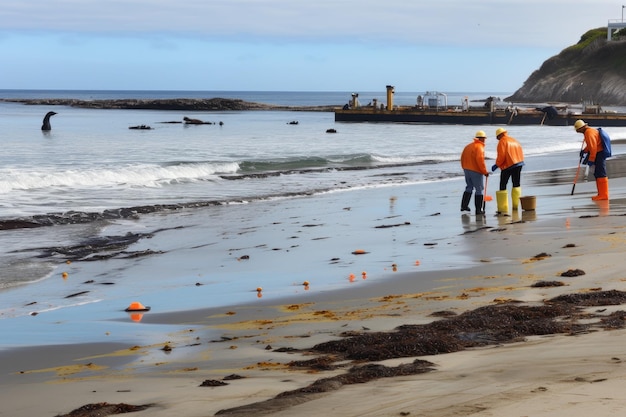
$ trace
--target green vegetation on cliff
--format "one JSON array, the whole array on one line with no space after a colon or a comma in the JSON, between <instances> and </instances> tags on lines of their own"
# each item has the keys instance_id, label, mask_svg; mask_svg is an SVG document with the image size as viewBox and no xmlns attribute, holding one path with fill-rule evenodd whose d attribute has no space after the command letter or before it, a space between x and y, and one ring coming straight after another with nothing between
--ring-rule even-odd
<instances>
[{"instance_id":1,"label":"green vegetation on cliff","mask_svg":"<svg viewBox=\"0 0 626 417\"><path fill-rule=\"evenodd\" d=\"M626 106L626 39L617 31L612 41L607 41L607 27L590 30L583 35L578 43L565 49L555 56L550 58L542 64L541 68L533 72L521 88L505 100L515 102L558 102L579 103L583 102L604 105L613 105Z\"/></svg>"}]
</instances>

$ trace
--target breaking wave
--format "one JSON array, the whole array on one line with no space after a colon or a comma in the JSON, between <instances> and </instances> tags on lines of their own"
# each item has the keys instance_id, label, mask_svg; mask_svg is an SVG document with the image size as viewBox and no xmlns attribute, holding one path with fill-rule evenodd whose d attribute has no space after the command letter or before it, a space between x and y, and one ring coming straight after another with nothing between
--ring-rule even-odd
<instances>
[{"instance_id":1,"label":"breaking wave","mask_svg":"<svg viewBox=\"0 0 626 417\"><path fill-rule=\"evenodd\" d=\"M25 190L47 188L70 188L159 187L170 183L174 183L209 180L219 174L234 173L240 168L236 162L176 162L159 165L151 164L141 164L118 167L113 166L103 167L74 167L64 170L40 168L32 170L4 169L0 170L0 193L6 193L15 190Z\"/></svg>"},{"instance_id":2,"label":"breaking wave","mask_svg":"<svg viewBox=\"0 0 626 417\"><path fill-rule=\"evenodd\" d=\"M63 170L41 167L36 170L25 170L9 168L0 169L0 194L18 190L30 190L55 188L64 189L100 189L158 187L174 184L216 180L217 178L232 179L251 177L260 178L284 174L324 172L331 170L339 171L385 167L433 164L442 161L410 158L387 157L367 154L333 155L326 157L299 157L270 160L210 162L169 162L161 164L139 164L122 166L90 167L74 167Z\"/></svg>"}]
</instances>

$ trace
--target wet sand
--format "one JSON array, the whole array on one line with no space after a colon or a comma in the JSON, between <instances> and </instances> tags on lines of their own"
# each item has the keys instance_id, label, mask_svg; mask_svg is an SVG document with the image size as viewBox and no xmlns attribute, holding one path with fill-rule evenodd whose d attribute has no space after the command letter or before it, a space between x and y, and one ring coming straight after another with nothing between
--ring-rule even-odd
<instances>
[{"instance_id":1,"label":"wet sand","mask_svg":"<svg viewBox=\"0 0 626 417\"><path fill-rule=\"evenodd\" d=\"M436 416L483 415L556 416L610 415L626 406L626 396L618 389L626 376L622 346L626 341L626 332L620 325L622 305L587 304L561 313L550 322L556 331L546 331L547 324L533 327L544 331L501 340L483 336L505 321L501 316L485 317L483 328L464 335L460 339L485 342L481 345L468 345L449 353L385 356L356 359L341 352L320 353L319 345L334 341L368 345L360 337L392 332L400 326L413 326L423 335L428 323L445 322L481 308L505 307L516 313L521 308L545 309L558 295L599 295L608 300L612 290L626 291L625 277L622 272L626 180L619 176L610 179L612 201L591 203L592 183L579 184L574 197L558 172L549 178L529 175L525 187L537 196L537 211L497 217L490 213L486 223L456 215L467 228L446 244L467 259L466 268L400 268L399 272L386 271L394 279L374 280L335 291L307 292L295 298L268 299L234 306L144 315L145 326L173 325L160 341L147 345L94 343L0 351L1 393L2 411L12 416L61 416L84 405L100 403L142 405L149 407L132 415L168 416L257 415L288 416L372 416L421 415ZM366 367L369 377L346 377L354 367ZM373 352L401 350L396 342ZM387 199L387 191L369 190L371 194ZM315 388L316 381L325 380L325 389ZM286 396L284 392L313 391ZM445 253L433 251L433 259ZM360 224L351 225L356 235Z\"/></svg>"}]
</instances>

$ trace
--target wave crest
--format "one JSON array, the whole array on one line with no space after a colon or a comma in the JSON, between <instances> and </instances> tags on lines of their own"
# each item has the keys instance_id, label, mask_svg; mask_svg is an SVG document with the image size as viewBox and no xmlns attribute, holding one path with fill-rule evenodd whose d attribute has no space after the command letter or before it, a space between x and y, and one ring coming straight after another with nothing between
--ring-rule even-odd
<instances>
[{"instance_id":1,"label":"wave crest","mask_svg":"<svg viewBox=\"0 0 626 417\"><path fill-rule=\"evenodd\" d=\"M94 188L125 187L159 187L169 183L175 183L209 180L221 174L233 173L239 171L239 164L235 162L173 162L160 165L148 164L129 165L120 167L91 167L67 169L62 171L48 169L34 170L28 171L8 169L0 170L0 193L7 193L13 190L26 190L46 188Z\"/></svg>"}]
</instances>

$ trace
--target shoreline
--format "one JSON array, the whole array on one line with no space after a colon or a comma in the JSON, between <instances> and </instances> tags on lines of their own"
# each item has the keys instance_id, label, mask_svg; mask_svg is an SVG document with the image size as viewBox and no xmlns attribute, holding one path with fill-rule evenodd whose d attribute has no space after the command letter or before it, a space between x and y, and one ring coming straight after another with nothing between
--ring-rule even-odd
<instances>
[{"instance_id":1,"label":"shoreline","mask_svg":"<svg viewBox=\"0 0 626 417\"><path fill-rule=\"evenodd\" d=\"M446 319L431 314L446 311L457 315L489 305L535 306L563 294L597 294L607 290L626 291L626 280L621 275L621 248L626 238L623 223L626 178L611 177L611 203L592 203L581 185L576 195L539 185L525 185L538 195L539 220L524 220L526 212L518 212L519 220L512 216L498 217L497 225L487 228L474 227L453 239L470 260L466 268L441 268L435 271L413 271L396 273L393 278L341 290L302 294L294 304L288 297L232 306L145 315L141 325L176 324L179 329L162 334L161 341L147 345L113 344L81 344L0 351L5 374L0 399L12 416L61 415L86 404L102 402L151 406L135 415L165 416L170 415L205 416L252 403L259 415L285 416L290 415L314 416L322 414L346 416L414 414L434 416L469 415L487 410L498 415L508 415L521 407L534 416L551 415L583 416L570 399L584 391L585 409L603 413L607 408L626 406L626 399L615 389L626 377L626 369L621 369L620 347L626 339L624 329L528 337L523 341L436 355L391 359L380 362L391 368L419 359L434 363L434 370L424 374L397 376L349 386L275 406L265 402L286 391L301 389L322 378L342 375L348 367L365 364L349 360L344 367L328 371L296 370L288 368L288 362L315 358L306 352L315 345L348 336L391 331L401 325L419 325ZM587 307L588 320L598 321L624 306ZM532 287L540 281L562 281L562 286ZM585 275L561 278L563 271L581 269ZM420 284L428 280L436 285L422 291ZM224 381L234 374L245 378ZM215 386L199 386L206 381ZM34 404L32 395L41 399Z\"/></svg>"}]
</instances>

